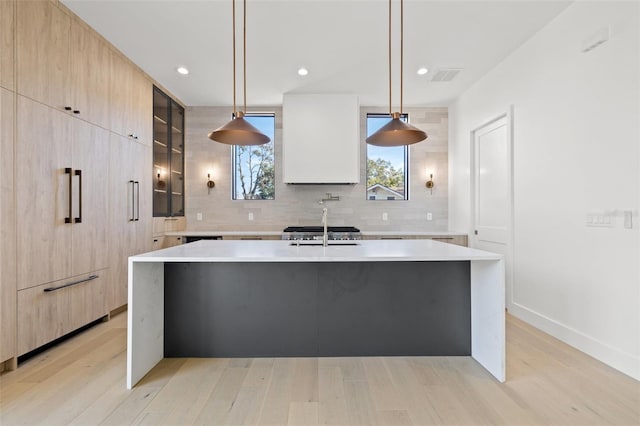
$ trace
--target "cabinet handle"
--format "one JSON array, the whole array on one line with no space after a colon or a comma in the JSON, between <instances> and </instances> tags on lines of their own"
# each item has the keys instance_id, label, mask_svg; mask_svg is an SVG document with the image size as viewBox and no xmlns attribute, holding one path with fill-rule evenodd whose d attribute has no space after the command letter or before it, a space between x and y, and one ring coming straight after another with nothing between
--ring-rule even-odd
<instances>
[{"instance_id":1,"label":"cabinet handle","mask_svg":"<svg viewBox=\"0 0 640 426\"><path fill-rule=\"evenodd\" d=\"M131 216L129 220L130 222L135 220L135 185L133 180L130 180L129 182L131 186Z\"/></svg>"},{"instance_id":2,"label":"cabinet handle","mask_svg":"<svg viewBox=\"0 0 640 426\"><path fill-rule=\"evenodd\" d=\"M72 286L86 282L99 278L99 276L97 275L92 275L84 279L68 283L65 284L60 286L47 288L44 289L44 292L50 292L58 290L64 288Z\"/></svg>"},{"instance_id":3,"label":"cabinet handle","mask_svg":"<svg viewBox=\"0 0 640 426\"><path fill-rule=\"evenodd\" d=\"M434 237L431 239L436 240L452 240L455 238L451 237Z\"/></svg>"},{"instance_id":4,"label":"cabinet handle","mask_svg":"<svg viewBox=\"0 0 640 426\"><path fill-rule=\"evenodd\" d=\"M80 114L80 111L78 110L73 110L73 113L76 114Z\"/></svg>"},{"instance_id":5,"label":"cabinet handle","mask_svg":"<svg viewBox=\"0 0 640 426\"><path fill-rule=\"evenodd\" d=\"M72 109L73 108L69 106L65 106L64 109L67 111L71 111Z\"/></svg>"},{"instance_id":6,"label":"cabinet handle","mask_svg":"<svg viewBox=\"0 0 640 426\"><path fill-rule=\"evenodd\" d=\"M136 201L137 213L134 220L139 222L140 210L140 185L139 181L134 181L134 183L136 190Z\"/></svg>"},{"instance_id":7,"label":"cabinet handle","mask_svg":"<svg viewBox=\"0 0 640 426\"><path fill-rule=\"evenodd\" d=\"M79 170L75 170L75 175L79 177L79 195L78 199L79 201L78 206L79 212L78 217L75 218L75 223L82 223L82 170L78 169Z\"/></svg>"},{"instance_id":8,"label":"cabinet handle","mask_svg":"<svg viewBox=\"0 0 640 426\"><path fill-rule=\"evenodd\" d=\"M69 190L68 199L68 215L65 219L65 223L72 223L72 184L73 186L72 177L72 169L70 168L65 168L65 174L69 174L68 187L68 192Z\"/></svg>"}]
</instances>

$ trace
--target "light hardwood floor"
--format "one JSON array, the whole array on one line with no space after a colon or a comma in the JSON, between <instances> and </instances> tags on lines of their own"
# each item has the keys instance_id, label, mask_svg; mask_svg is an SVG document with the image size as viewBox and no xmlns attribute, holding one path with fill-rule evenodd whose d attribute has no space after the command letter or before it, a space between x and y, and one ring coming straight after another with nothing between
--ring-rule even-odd
<instances>
[{"instance_id":1,"label":"light hardwood floor","mask_svg":"<svg viewBox=\"0 0 640 426\"><path fill-rule=\"evenodd\" d=\"M0 425L24 424L123 425L127 424L170 425L196 424L255 425L425 425L436 424L459 425L603 425L607 424L640 425L640 383L510 316L507 321L507 383L499 384L473 359L466 357L420 357L228 359L165 359L132 391L125 390L126 348L126 313L122 313L25 362L17 370L0 375Z\"/></svg>"}]
</instances>

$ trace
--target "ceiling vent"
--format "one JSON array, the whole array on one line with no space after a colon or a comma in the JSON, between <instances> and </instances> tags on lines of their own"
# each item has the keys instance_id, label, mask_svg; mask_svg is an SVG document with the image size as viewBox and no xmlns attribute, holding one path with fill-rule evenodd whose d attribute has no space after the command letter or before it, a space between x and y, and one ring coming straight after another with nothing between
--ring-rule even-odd
<instances>
[{"instance_id":1,"label":"ceiling vent","mask_svg":"<svg viewBox=\"0 0 640 426\"><path fill-rule=\"evenodd\" d=\"M436 82L450 82L463 70L458 68L445 68L443 69L439 69L434 75L431 81Z\"/></svg>"}]
</instances>

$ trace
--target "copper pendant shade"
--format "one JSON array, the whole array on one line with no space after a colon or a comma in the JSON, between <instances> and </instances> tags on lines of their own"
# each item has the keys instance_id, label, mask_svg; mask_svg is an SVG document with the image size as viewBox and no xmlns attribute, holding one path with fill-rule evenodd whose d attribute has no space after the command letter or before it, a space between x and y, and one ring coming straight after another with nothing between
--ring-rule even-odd
<instances>
[{"instance_id":1,"label":"copper pendant shade","mask_svg":"<svg viewBox=\"0 0 640 426\"><path fill-rule=\"evenodd\" d=\"M400 112L392 112L392 75L391 70L392 66L391 43L391 23L392 1L389 0L389 53L389 112L392 117L392 120L366 139L366 143L373 145L387 147L400 146L413 144L421 141L427 139L427 133L401 120L403 104L403 0L400 0L401 11L400 24L401 28L400 53Z\"/></svg>"},{"instance_id":2,"label":"copper pendant shade","mask_svg":"<svg viewBox=\"0 0 640 426\"><path fill-rule=\"evenodd\" d=\"M232 0L233 4L232 13L233 25L232 23L233 37L233 119L224 125L209 133L208 137L212 140L221 143L229 145L240 145L244 146L255 145L262 145L270 142L270 138L262 133L255 127L244 119L246 108L246 0L243 0L243 55L244 111L238 111L236 107L236 53L235 6L236 0Z\"/></svg>"}]
</instances>

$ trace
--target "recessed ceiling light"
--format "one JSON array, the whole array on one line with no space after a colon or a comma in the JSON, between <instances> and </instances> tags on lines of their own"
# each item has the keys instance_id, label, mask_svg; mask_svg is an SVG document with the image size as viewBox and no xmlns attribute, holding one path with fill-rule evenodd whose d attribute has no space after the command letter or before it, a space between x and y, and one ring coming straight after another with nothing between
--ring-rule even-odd
<instances>
[{"instance_id":1,"label":"recessed ceiling light","mask_svg":"<svg viewBox=\"0 0 640 426\"><path fill-rule=\"evenodd\" d=\"M180 66L182 67L179 67L175 70L180 74L185 75L189 74L189 70L187 68Z\"/></svg>"},{"instance_id":2,"label":"recessed ceiling light","mask_svg":"<svg viewBox=\"0 0 640 426\"><path fill-rule=\"evenodd\" d=\"M417 69L417 74L419 75L423 75L427 74L428 70L428 69L424 67Z\"/></svg>"},{"instance_id":3,"label":"recessed ceiling light","mask_svg":"<svg viewBox=\"0 0 640 426\"><path fill-rule=\"evenodd\" d=\"M304 76L308 75L308 71L309 72L306 68L302 67L297 70L299 71L297 71L300 76Z\"/></svg>"}]
</instances>

